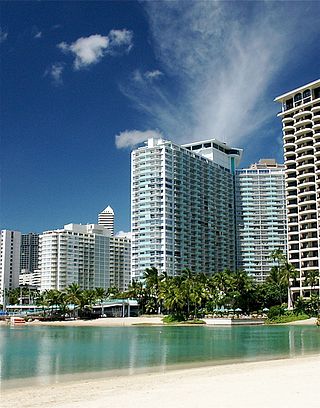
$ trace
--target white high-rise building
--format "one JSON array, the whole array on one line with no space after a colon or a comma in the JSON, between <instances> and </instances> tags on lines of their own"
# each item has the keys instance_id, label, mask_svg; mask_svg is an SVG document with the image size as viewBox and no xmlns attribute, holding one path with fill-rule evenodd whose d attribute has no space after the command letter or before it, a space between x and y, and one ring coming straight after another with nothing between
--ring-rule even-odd
<instances>
[{"instance_id":1,"label":"white high-rise building","mask_svg":"<svg viewBox=\"0 0 320 408\"><path fill-rule=\"evenodd\" d=\"M282 118L286 182L288 230L288 259L296 268L299 272L299 277L292 284L291 290L294 300L299 296L309 296L312 289L320 292L319 280L315 287L306 284L305 278L309 271L313 270L318 271L320 278L320 79L279 96L274 100L282 104L282 109L278 116Z\"/></svg>"},{"instance_id":2,"label":"white high-rise building","mask_svg":"<svg viewBox=\"0 0 320 408\"><path fill-rule=\"evenodd\" d=\"M72 283L78 283L82 289L93 289L99 287L106 289L111 286L115 286L122 291L127 289L130 281L130 239L119 237L111 237L111 233L109 229L103 226L95 224L80 225L74 224L67 224L63 229L57 230L47 231L40 235L39 262L39 268L41 271L41 291L48 289L54 289L63 290Z\"/></svg>"},{"instance_id":3,"label":"white high-rise building","mask_svg":"<svg viewBox=\"0 0 320 408\"><path fill-rule=\"evenodd\" d=\"M4 303L5 290L9 290L15 288L19 286L20 262L20 254L21 236L21 232L17 231L5 230L1 230L0 262L0 304Z\"/></svg>"},{"instance_id":4,"label":"white high-rise building","mask_svg":"<svg viewBox=\"0 0 320 408\"><path fill-rule=\"evenodd\" d=\"M101 225L106 226L104 227L108 228L111 232L112 237L114 233L114 213L113 209L109 206L107 206L102 212L98 214L98 224Z\"/></svg>"},{"instance_id":5,"label":"white high-rise building","mask_svg":"<svg viewBox=\"0 0 320 408\"><path fill-rule=\"evenodd\" d=\"M161 139L152 138L147 141L145 146L138 148L132 152L131 187L132 279L142 279L146 268L153 266L157 268L160 273L165 271L169 275L179 275L183 269L188 268L195 272L202 272L210 275L226 268L235 269L234 185L234 173L243 152L239 149L234 149L214 139L184 145L180 145Z\"/></svg>"},{"instance_id":6,"label":"white high-rise building","mask_svg":"<svg viewBox=\"0 0 320 408\"><path fill-rule=\"evenodd\" d=\"M39 260L39 268L41 271L41 291L51 289L63 290L72 283L78 283L82 289L93 289L97 287L101 287L106 289L110 286L109 281L109 242L111 234L109 230L101 226L94 224L83 225L69 224L62 229L58 230L47 231L40 235Z\"/></svg>"},{"instance_id":7,"label":"white high-rise building","mask_svg":"<svg viewBox=\"0 0 320 408\"><path fill-rule=\"evenodd\" d=\"M122 237L116 236L110 238L110 262L109 260L110 268L110 287L117 287L120 291L124 291L128 289L130 283L131 271L131 240L126 237Z\"/></svg>"},{"instance_id":8,"label":"white high-rise building","mask_svg":"<svg viewBox=\"0 0 320 408\"><path fill-rule=\"evenodd\" d=\"M257 163L250 166L249 168L236 171L235 187L236 193L236 225L237 233L236 237L237 247L237 269L242 269L254 277L256 281L263 282L269 273L274 263L270 257L272 251L279 249L286 254L287 235L286 234L285 182L284 165L278 164L272 159L262 159Z\"/></svg>"}]
</instances>

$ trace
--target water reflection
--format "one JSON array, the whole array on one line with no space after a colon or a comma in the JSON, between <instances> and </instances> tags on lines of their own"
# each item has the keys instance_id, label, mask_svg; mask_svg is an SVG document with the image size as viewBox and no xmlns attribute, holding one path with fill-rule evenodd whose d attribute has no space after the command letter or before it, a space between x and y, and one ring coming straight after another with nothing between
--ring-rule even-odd
<instances>
[{"instance_id":1,"label":"water reflection","mask_svg":"<svg viewBox=\"0 0 320 408\"><path fill-rule=\"evenodd\" d=\"M214 364L224 362L260 360L281 357L289 357L320 352L320 330L316 327L308 326L242 327L162 327L54 327L27 326L16 328L0 327L0 376L1 380L33 377L42 378L52 377L57 381L62 374L67 374L125 369L127 374L134 374L139 370L146 367L157 367L157 370L164 370L174 364Z\"/></svg>"}]
</instances>

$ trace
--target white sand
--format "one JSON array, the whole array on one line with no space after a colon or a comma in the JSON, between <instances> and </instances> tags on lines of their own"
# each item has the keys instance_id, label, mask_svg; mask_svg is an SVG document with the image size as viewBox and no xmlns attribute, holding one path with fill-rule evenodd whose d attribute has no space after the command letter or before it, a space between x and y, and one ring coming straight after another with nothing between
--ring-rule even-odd
<instances>
[{"instance_id":1,"label":"white sand","mask_svg":"<svg viewBox=\"0 0 320 408\"><path fill-rule=\"evenodd\" d=\"M162 320L163 316L156 316L147 316L119 318L102 318L91 320L77 320L55 321L52 322L48 321L44 322L38 321L28 322L27 325L39 325L62 326L103 326L107 327L120 326L129 326L142 324L159 325L163 325ZM316 325L316 321L317 319L313 317L305 320L291 322L289 323L281 323L284 325ZM3 321L0 321L0 324L7 324Z\"/></svg>"},{"instance_id":2,"label":"white sand","mask_svg":"<svg viewBox=\"0 0 320 408\"><path fill-rule=\"evenodd\" d=\"M162 320L163 316L153 316L147 317L137 317L115 318L100 318L92 320L71 320L63 321L43 322L39 322L35 321L27 324L34 325L40 325L63 326L111 326L109 327L118 326L130 326L138 324L154 324L156 325L163 324Z\"/></svg>"},{"instance_id":3,"label":"white sand","mask_svg":"<svg viewBox=\"0 0 320 408\"><path fill-rule=\"evenodd\" d=\"M233 407L242 408L293 408L297 407L319 408L320 355L315 356L263 362L196 368L158 373L90 380L84 380L69 383L10 389L1 393L1 407L40 408L105 408L109 407L120 408L128 407L133 408L201 408L209 407L222 408Z\"/></svg>"}]
</instances>

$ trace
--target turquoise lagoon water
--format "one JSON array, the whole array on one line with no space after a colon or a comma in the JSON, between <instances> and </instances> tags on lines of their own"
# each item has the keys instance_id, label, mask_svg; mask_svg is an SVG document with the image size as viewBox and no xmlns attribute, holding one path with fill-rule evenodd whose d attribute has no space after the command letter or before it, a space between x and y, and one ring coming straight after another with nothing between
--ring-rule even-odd
<instances>
[{"instance_id":1,"label":"turquoise lagoon water","mask_svg":"<svg viewBox=\"0 0 320 408\"><path fill-rule=\"evenodd\" d=\"M142 370L153 371L163 371L179 365L211 365L236 362L253 361L292 357L320 353L320 329L314 326L270 326L219 327L76 327L24 326L26 327L0 327L0 379L3 385L13 380L28 379L40 384L45 378L58 383L66 375L82 374L82 378L89 378L91 374L104 372L103 376L119 374L136 374Z\"/></svg>"}]
</instances>

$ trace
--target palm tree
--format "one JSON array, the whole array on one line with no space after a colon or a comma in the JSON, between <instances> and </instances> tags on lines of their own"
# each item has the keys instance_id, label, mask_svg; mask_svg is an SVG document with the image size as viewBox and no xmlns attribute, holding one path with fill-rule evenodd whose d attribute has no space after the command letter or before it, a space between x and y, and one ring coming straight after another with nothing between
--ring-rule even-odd
<instances>
[{"instance_id":1,"label":"palm tree","mask_svg":"<svg viewBox=\"0 0 320 408\"><path fill-rule=\"evenodd\" d=\"M182 286L181 284L182 293L184 296L186 301L187 307L187 317L191 316L190 315L190 300L191 302L196 299L193 297L192 299L192 294L194 291L194 284L195 282L194 277L194 273L188 268L186 268L186 269L182 271L181 280L182 278Z\"/></svg>"},{"instance_id":2,"label":"palm tree","mask_svg":"<svg viewBox=\"0 0 320 408\"><path fill-rule=\"evenodd\" d=\"M35 301L36 305L40 306L42 307L42 311L44 318L46 315L46 309L48 306L47 298L46 297L46 293L44 292L40 293L39 294Z\"/></svg>"},{"instance_id":3,"label":"palm tree","mask_svg":"<svg viewBox=\"0 0 320 408\"><path fill-rule=\"evenodd\" d=\"M101 288L96 288L95 291L96 295L96 299L101 303L104 299L106 297L106 293L105 289L100 287Z\"/></svg>"},{"instance_id":4,"label":"palm tree","mask_svg":"<svg viewBox=\"0 0 320 408\"><path fill-rule=\"evenodd\" d=\"M145 287L147 294L148 298L146 306L149 312L153 313L156 312L156 313L160 313L159 291L160 285L160 277L157 268L153 267L149 268L146 268L144 275Z\"/></svg>"},{"instance_id":5,"label":"palm tree","mask_svg":"<svg viewBox=\"0 0 320 408\"><path fill-rule=\"evenodd\" d=\"M310 286L311 290L310 291L310 308L312 311L312 313L316 313L317 315L319 314L320 298L319 293L313 293L314 288L318 285L320 285L320 276L318 271L316 270L310 270L305 273L305 284L309 286ZM320 292L320 288L319 286L319 290Z\"/></svg>"},{"instance_id":6,"label":"palm tree","mask_svg":"<svg viewBox=\"0 0 320 408\"><path fill-rule=\"evenodd\" d=\"M306 285L311 287L311 292L319 282L320 276L318 271L316 270L305 271L305 281L304 281Z\"/></svg>"},{"instance_id":7,"label":"palm tree","mask_svg":"<svg viewBox=\"0 0 320 408\"><path fill-rule=\"evenodd\" d=\"M58 290L54 289L49 289L51 290L46 290L44 293L48 306L51 307L51 317L53 314L54 308L58 308L59 299L60 293Z\"/></svg>"},{"instance_id":8,"label":"palm tree","mask_svg":"<svg viewBox=\"0 0 320 408\"><path fill-rule=\"evenodd\" d=\"M82 301L82 291L80 287L77 283L72 283L67 287L65 291L67 296L66 296L68 301L74 305L74 316L75 318L76 310L76 306L80 306Z\"/></svg>"},{"instance_id":9,"label":"palm tree","mask_svg":"<svg viewBox=\"0 0 320 408\"><path fill-rule=\"evenodd\" d=\"M183 309L185 305L185 298L182 292L179 284L180 280L179 277L169 277L162 283L160 291L160 296L163 301L164 306L170 314L177 316L183 316Z\"/></svg>"},{"instance_id":10,"label":"palm tree","mask_svg":"<svg viewBox=\"0 0 320 408\"><path fill-rule=\"evenodd\" d=\"M278 284L282 284L287 287L290 299L291 305L293 305L293 301L292 294L290 289L291 281L297 278L298 272L293 265L289 263L286 257L280 249L276 249L271 253L271 257L276 264L271 270L273 269L275 276L277 274Z\"/></svg>"}]
</instances>

